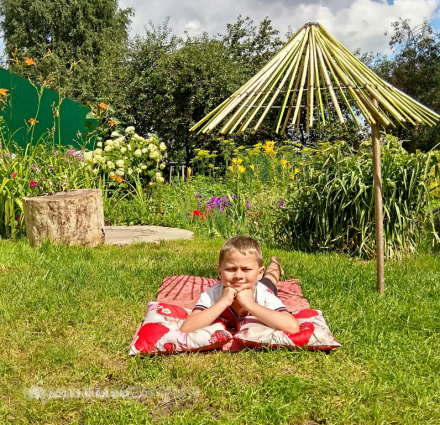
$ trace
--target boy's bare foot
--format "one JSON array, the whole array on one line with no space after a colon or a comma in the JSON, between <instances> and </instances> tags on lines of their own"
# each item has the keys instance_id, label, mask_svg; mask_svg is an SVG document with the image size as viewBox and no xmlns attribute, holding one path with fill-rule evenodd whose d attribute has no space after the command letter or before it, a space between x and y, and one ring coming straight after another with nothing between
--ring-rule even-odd
<instances>
[{"instance_id":1,"label":"boy's bare foot","mask_svg":"<svg viewBox=\"0 0 440 425\"><path fill-rule=\"evenodd\" d=\"M280 261L278 257L274 256L275 257L271 257L271 262L267 268L265 273L264 276L270 280L270 281L276 285L278 284L280 277L280 276L284 275L284 271L281 265Z\"/></svg>"}]
</instances>

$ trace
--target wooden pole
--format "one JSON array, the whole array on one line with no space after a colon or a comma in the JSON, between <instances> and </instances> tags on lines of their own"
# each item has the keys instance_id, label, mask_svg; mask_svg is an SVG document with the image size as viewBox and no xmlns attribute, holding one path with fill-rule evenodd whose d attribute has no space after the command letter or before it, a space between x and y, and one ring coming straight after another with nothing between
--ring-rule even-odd
<instances>
[{"instance_id":1,"label":"wooden pole","mask_svg":"<svg viewBox=\"0 0 440 425\"><path fill-rule=\"evenodd\" d=\"M372 135L373 159L373 182L374 192L375 214L376 242L377 268L377 290L382 296L384 293L384 247L383 224L383 203L382 184L381 161L380 139L379 126L376 119L376 124L371 125ZM377 108L378 104L377 99L373 99L373 103Z\"/></svg>"}]
</instances>

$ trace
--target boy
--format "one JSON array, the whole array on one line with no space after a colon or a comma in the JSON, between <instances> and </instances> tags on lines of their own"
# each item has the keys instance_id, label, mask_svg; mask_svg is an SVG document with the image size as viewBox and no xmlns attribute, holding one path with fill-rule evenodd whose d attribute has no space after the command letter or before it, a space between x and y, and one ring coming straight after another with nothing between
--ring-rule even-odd
<instances>
[{"instance_id":1,"label":"boy","mask_svg":"<svg viewBox=\"0 0 440 425\"><path fill-rule=\"evenodd\" d=\"M188 333L210 325L219 317L226 319L228 327L235 327L238 322L248 315L252 315L269 327L292 334L299 331L299 327L295 318L290 314L282 303L268 287L273 284L271 279L264 278L265 284L258 281L262 278L265 269L262 264L262 253L260 245L254 239L244 236L236 236L227 240L222 247L220 252L218 270L220 281L203 293L190 315L183 324L180 331ZM275 256L272 260L281 273L282 269L278 261L274 261Z\"/></svg>"}]
</instances>

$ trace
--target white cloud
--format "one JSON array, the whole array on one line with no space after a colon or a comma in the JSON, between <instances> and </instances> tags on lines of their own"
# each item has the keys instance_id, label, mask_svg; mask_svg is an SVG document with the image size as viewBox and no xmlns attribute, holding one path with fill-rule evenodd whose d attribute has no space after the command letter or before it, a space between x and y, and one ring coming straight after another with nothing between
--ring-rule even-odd
<instances>
[{"instance_id":1,"label":"white cloud","mask_svg":"<svg viewBox=\"0 0 440 425\"><path fill-rule=\"evenodd\" d=\"M158 26L169 16L171 28L175 34L183 35L186 30L190 36L206 31L212 35L225 32L227 23L235 22L239 15L248 16L257 24L267 15L271 19L274 27L279 30L283 37L289 26L295 31L307 22L319 22L343 44L352 51L358 48L376 53L389 53L388 38L383 34L391 29L391 23L401 18L410 20L413 25L420 24L425 18L429 21L437 17L440 0L389 0L393 5L384 0L313 0L306 2L287 0L219 0L215 1L199 0L149 0L120 0L120 8L133 7L136 13L132 27L132 34L144 35L144 29L150 19Z\"/></svg>"}]
</instances>

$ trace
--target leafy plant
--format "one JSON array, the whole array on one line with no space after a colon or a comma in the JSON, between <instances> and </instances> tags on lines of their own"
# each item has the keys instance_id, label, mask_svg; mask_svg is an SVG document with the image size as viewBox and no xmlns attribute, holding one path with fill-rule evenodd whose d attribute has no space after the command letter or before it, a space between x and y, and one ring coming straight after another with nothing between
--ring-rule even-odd
<instances>
[{"instance_id":1,"label":"leafy plant","mask_svg":"<svg viewBox=\"0 0 440 425\"><path fill-rule=\"evenodd\" d=\"M371 141L363 143L359 150L355 151L343 141L332 146L323 143L319 149L309 149L301 164L295 179L290 185L286 205L277 215L275 234L278 241L304 249L336 249L367 258L373 257L375 252L375 225ZM437 163L433 154L408 154L395 137L387 135L382 142L382 167L384 222L385 254L387 258L395 258L414 251L419 244L423 229L426 220L431 220L431 202L432 198L428 184L430 170Z\"/></svg>"}]
</instances>

